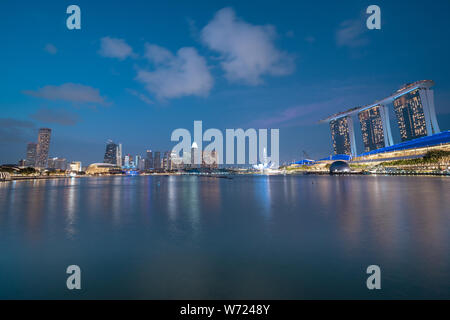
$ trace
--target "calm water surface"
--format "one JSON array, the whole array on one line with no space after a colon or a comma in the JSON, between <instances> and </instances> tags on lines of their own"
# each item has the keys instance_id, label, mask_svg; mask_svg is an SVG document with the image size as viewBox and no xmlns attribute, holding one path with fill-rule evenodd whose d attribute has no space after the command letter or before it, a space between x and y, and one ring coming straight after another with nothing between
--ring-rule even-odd
<instances>
[{"instance_id":1,"label":"calm water surface","mask_svg":"<svg viewBox=\"0 0 450 320\"><path fill-rule=\"evenodd\" d=\"M150 176L146 177L107 177L0 183L0 298L101 298L200 299L216 298L231 299L427 298L450 298L450 179L445 177L323 176L238 176L231 180L185 176ZM66 290L66 267L72 264L80 265L82 272L82 290L77 292ZM373 264L380 265L382 272L382 290L375 292L366 289L366 267Z\"/></svg>"}]
</instances>

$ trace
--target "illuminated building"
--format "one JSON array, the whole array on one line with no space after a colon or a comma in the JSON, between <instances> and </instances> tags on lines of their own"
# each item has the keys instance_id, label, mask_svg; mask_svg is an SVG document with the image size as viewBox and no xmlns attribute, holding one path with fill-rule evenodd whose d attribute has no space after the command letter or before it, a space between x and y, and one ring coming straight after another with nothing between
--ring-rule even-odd
<instances>
[{"instance_id":1,"label":"illuminated building","mask_svg":"<svg viewBox=\"0 0 450 320\"><path fill-rule=\"evenodd\" d=\"M31 142L27 144L27 149L25 165L28 166L32 167L35 166L37 153L37 144L32 142Z\"/></svg>"},{"instance_id":2,"label":"illuminated building","mask_svg":"<svg viewBox=\"0 0 450 320\"><path fill-rule=\"evenodd\" d=\"M127 155L125 155L124 159L124 163L123 167L126 168L134 168L135 166L133 159L133 157L129 154Z\"/></svg>"},{"instance_id":3,"label":"illuminated building","mask_svg":"<svg viewBox=\"0 0 450 320\"><path fill-rule=\"evenodd\" d=\"M156 151L154 154L154 169L161 169L161 155L159 151Z\"/></svg>"},{"instance_id":4,"label":"illuminated building","mask_svg":"<svg viewBox=\"0 0 450 320\"><path fill-rule=\"evenodd\" d=\"M407 141L441 132L440 131L437 122L434 107L433 91L425 88L418 88L401 96L394 100L394 108L396 115L402 141Z\"/></svg>"},{"instance_id":5,"label":"illuminated building","mask_svg":"<svg viewBox=\"0 0 450 320\"><path fill-rule=\"evenodd\" d=\"M217 169L218 167L218 154L216 150L211 150L213 151L203 151L202 158L202 167L207 168L213 169Z\"/></svg>"},{"instance_id":6,"label":"illuminated building","mask_svg":"<svg viewBox=\"0 0 450 320\"><path fill-rule=\"evenodd\" d=\"M82 166L81 162L77 161L72 161L70 164L70 170L74 172L80 172L82 168Z\"/></svg>"},{"instance_id":7,"label":"illuminated building","mask_svg":"<svg viewBox=\"0 0 450 320\"><path fill-rule=\"evenodd\" d=\"M165 170L171 170L170 155L168 151L164 152L162 163L162 168Z\"/></svg>"},{"instance_id":8,"label":"illuminated building","mask_svg":"<svg viewBox=\"0 0 450 320\"><path fill-rule=\"evenodd\" d=\"M67 159L55 157L53 158L48 159L48 163L47 167L50 169L61 170L66 170L67 168Z\"/></svg>"},{"instance_id":9,"label":"illuminated building","mask_svg":"<svg viewBox=\"0 0 450 320\"><path fill-rule=\"evenodd\" d=\"M121 150L118 148L122 146L120 145L115 144L112 140L108 140L104 157L104 163L114 164L117 165L121 165L121 156L119 157L120 153L121 155Z\"/></svg>"},{"instance_id":10,"label":"illuminated building","mask_svg":"<svg viewBox=\"0 0 450 320\"><path fill-rule=\"evenodd\" d=\"M338 118L330 121L330 126L332 138L333 146L335 154L355 155L356 151L355 138L352 118L349 115L344 117Z\"/></svg>"},{"instance_id":11,"label":"illuminated building","mask_svg":"<svg viewBox=\"0 0 450 320\"><path fill-rule=\"evenodd\" d=\"M356 152L352 120L353 115L358 114L362 132L362 138L364 143L365 151L368 152L382 148L386 148L394 145L389 118L389 111L388 106L393 103L401 138L403 142L437 134L440 133L435 111L434 100L434 93L431 87L434 86L434 82L430 80L422 80L404 86L388 97L371 104L365 106L353 108L344 112L340 112L320 122L329 122L332 134L333 147L336 154L346 154L355 156Z\"/></svg>"},{"instance_id":12,"label":"illuminated building","mask_svg":"<svg viewBox=\"0 0 450 320\"><path fill-rule=\"evenodd\" d=\"M116 157L117 161L116 164L120 167L124 166L123 165L122 150L122 145L120 142L117 147L117 153Z\"/></svg>"},{"instance_id":13,"label":"illuminated building","mask_svg":"<svg viewBox=\"0 0 450 320\"><path fill-rule=\"evenodd\" d=\"M360 123L365 152L366 152L393 145L392 136L389 121L389 111L384 105L378 105L371 108L361 111L358 115Z\"/></svg>"},{"instance_id":14,"label":"illuminated building","mask_svg":"<svg viewBox=\"0 0 450 320\"><path fill-rule=\"evenodd\" d=\"M140 170L145 170L146 166L146 162L147 162L145 158L140 158L139 162L137 166L137 169Z\"/></svg>"},{"instance_id":15,"label":"illuminated building","mask_svg":"<svg viewBox=\"0 0 450 320\"><path fill-rule=\"evenodd\" d=\"M151 150L147 150L146 153L145 169L147 170L155 168L154 167L154 163L153 154Z\"/></svg>"},{"instance_id":16,"label":"illuminated building","mask_svg":"<svg viewBox=\"0 0 450 320\"><path fill-rule=\"evenodd\" d=\"M141 157L140 155L136 155L135 158L134 162L134 166L133 167L137 169L139 169L139 165L140 163Z\"/></svg>"},{"instance_id":17,"label":"illuminated building","mask_svg":"<svg viewBox=\"0 0 450 320\"><path fill-rule=\"evenodd\" d=\"M198 168L198 167L202 162L201 156L201 152L199 152L199 149L197 143L194 141L192 144L191 149L191 153L190 166L193 168Z\"/></svg>"},{"instance_id":18,"label":"illuminated building","mask_svg":"<svg viewBox=\"0 0 450 320\"><path fill-rule=\"evenodd\" d=\"M51 129L47 128L41 128L40 130L39 128L38 141L36 151L36 162L35 166L39 168L46 168L48 159L49 150L51 135Z\"/></svg>"},{"instance_id":19,"label":"illuminated building","mask_svg":"<svg viewBox=\"0 0 450 320\"><path fill-rule=\"evenodd\" d=\"M121 169L117 165L106 163L96 163L89 165L89 166L86 171L86 174L92 175L103 174L108 174L121 173Z\"/></svg>"}]
</instances>

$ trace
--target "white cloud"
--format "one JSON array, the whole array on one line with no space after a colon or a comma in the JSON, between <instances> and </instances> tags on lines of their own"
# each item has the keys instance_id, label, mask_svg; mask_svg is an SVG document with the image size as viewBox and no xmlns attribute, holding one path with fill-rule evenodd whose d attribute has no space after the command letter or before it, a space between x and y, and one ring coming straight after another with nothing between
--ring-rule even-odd
<instances>
[{"instance_id":1,"label":"white cloud","mask_svg":"<svg viewBox=\"0 0 450 320\"><path fill-rule=\"evenodd\" d=\"M145 56L149 61L154 63L155 64L160 64L167 63L173 60L174 59L174 55L168 50L167 49L157 45L150 44L146 43L148 44L145 44Z\"/></svg>"},{"instance_id":2,"label":"white cloud","mask_svg":"<svg viewBox=\"0 0 450 320\"><path fill-rule=\"evenodd\" d=\"M339 29L337 30L336 37L337 45L341 47L345 47L344 46L352 48L360 47L366 45L369 41L364 35L365 31L366 31L365 27L365 23L359 19L353 20L347 20L341 23Z\"/></svg>"},{"instance_id":3,"label":"white cloud","mask_svg":"<svg viewBox=\"0 0 450 320\"><path fill-rule=\"evenodd\" d=\"M264 75L280 76L292 73L295 69L294 60L292 56L276 48L274 41L276 37L276 32L274 27L270 25L261 26L249 24L236 16L233 8L225 8L218 11L210 22L205 26L201 32L202 41L211 49L220 53L222 61L221 64L226 74L228 80L242 82L252 85L260 84Z\"/></svg>"},{"instance_id":4,"label":"white cloud","mask_svg":"<svg viewBox=\"0 0 450 320\"><path fill-rule=\"evenodd\" d=\"M166 49L160 46L147 44L145 56L148 60L154 64L154 71L139 70L136 79L145 84L147 90L156 95L159 99L174 98L191 95L206 96L212 88L214 81L210 73L205 59L199 55L195 48L187 47L180 48L175 55Z\"/></svg>"},{"instance_id":5,"label":"white cloud","mask_svg":"<svg viewBox=\"0 0 450 320\"><path fill-rule=\"evenodd\" d=\"M105 104L105 100L100 94L98 89L92 87L79 84L71 83L66 83L58 86L48 85L34 91L33 90L29 90L22 92L28 95L49 100L57 100L73 102L78 103L94 103Z\"/></svg>"},{"instance_id":6,"label":"white cloud","mask_svg":"<svg viewBox=\"0 0 450 320\"><path fill-rule=\"evenodd\" d=\"M58 50L57 49L53 44L49 43L44 47L44 50L50 54L54 55L55 54L56 54Z\"/></svg>"},{"instance_id":7,"label":"white cloud","mask_svg":"<svg viewBox=\"0 0 450 320\"><path fill-rule=\"evenodd\" d=\"M122 39L113 38L107 37L103 37L101 40L101 46L98 52L101 56L112 58L117 58L123 60L129 57L134 57L133 49Z\"/></svg>"}]
</instances>

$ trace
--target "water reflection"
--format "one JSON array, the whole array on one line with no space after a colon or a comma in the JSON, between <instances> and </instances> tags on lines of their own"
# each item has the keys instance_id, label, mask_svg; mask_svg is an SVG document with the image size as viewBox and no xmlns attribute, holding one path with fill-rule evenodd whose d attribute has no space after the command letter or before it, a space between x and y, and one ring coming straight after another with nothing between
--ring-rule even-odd
<instances>
[{"instance_id":1,"label":"water reflection","mask_svg":"<svg viewBox=\"0 0 450 320\"><path fill-rule=\"evenodd\" d=\"M446 284L450 282L450 199L447 195L450 188L449 178L413 177L248 176L236 176L232 180L186 176L115 177L24 181L0 183L0 268L14 271L8 281L8 292L0 287L0 297L8 297L9 292L27 292L32 298L45 296L39 283L30 291L24 290L24 283L41 279L57 280L51 271L72 260L81 261L87 269L101 273L107 268L118 287L111 290L110 278L94 279L87 296L95 298L110 297L113 291L122 293L124 297L155 298L324 298L367 297L368 293L355 278L354 273L371 263L381 264L387 273L383 298L396 296L450 298ZM16 267L31 265L41 277L31 277ZM65 296L56 289L53 299ZM334 285L340 290L328 289Z\"/></svg>"},{"instance_id":2,"label":"water reflection","mask_svg":"<svg viewBox=\"0 0 450 320\"><path fill-rule=\"evenodd\" d=\"M66 229L67 237L72 239L76 232L76 214L78 201L77 200L78 191L76 187L77 183L75 178L70 178L68 184L67 206L66 215Z\"/></svg>"}]
</instances>

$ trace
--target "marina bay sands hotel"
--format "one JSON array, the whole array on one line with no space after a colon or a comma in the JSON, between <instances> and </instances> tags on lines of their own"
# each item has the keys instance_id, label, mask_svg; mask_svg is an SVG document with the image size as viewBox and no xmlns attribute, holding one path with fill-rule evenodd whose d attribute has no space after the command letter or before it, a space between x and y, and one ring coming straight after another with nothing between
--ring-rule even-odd
<instances>
[{"instance_id":1,"label":"marina bay sands hotel","mask_svg":"<svg viewBox=\"0 0 450 320\"><path fill-rule=\"evenodd\" d=\"M434 102L434 94L432 89L434 82L430 80L424 80L409 84L404 86L388 97L369 105L355 108L333 115L321 122L328 122L330 126L333 146L335 154L340 155L349 155L353 157L357 155L353 120L353 116L357 115L359 119L364 147L364 152L370 152L376 150L393 146L394 144L389 116L389 106L393 105L402 143L408 141L423 137L430 136L440 133L440 131L436 117Z\"/></svg>"}]
</instances>

